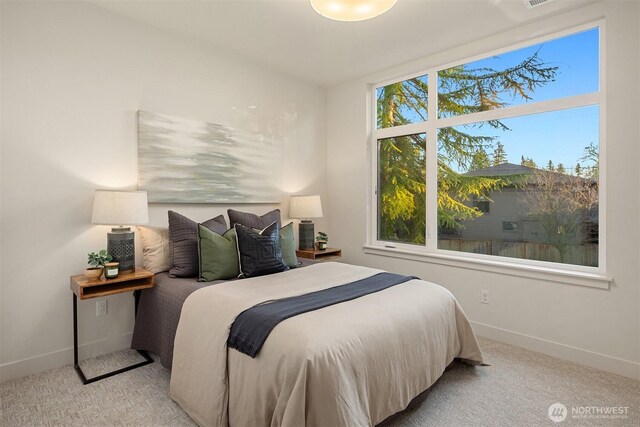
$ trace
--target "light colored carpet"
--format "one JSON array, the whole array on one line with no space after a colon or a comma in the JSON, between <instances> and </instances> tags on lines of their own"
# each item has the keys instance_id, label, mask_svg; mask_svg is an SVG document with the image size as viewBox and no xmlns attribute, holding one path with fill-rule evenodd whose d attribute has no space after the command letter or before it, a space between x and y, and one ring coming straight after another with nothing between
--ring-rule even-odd
<instances>
[{"instance_id":1,"label":"light colored carpet","mask_svg":"<svg viewBox=\"0 0 640 427\"><path fill-rule=\"evenodd\" d=\"M475 368L455 363L430 390L423 399L384 423L384 427L433 426L524 426L569 425L640 426L640 382L486 339L480 339L485 358L492 366ZM81 384L71 365L0 384L0 396L3 426L72 425L101 426L124 425L147 426L170 426L195 425L188 416L168 396L170 373L157 362L86 386ZM136 353L123 351L83 362L83 368L90 376L124 365ZM612 407L628 407L626 418L572 418L572 407ZM555 424L548 416L548 407L556 402L563 403L567 408L569 414L565 421Z\"/></svg>"}]
</instances>

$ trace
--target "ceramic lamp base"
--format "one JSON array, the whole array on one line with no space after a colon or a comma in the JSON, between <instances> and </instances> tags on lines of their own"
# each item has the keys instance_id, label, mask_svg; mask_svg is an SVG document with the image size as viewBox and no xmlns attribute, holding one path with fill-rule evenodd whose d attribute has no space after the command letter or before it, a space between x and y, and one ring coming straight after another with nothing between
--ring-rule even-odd
<instances>
[{"instance_id":1,"label":"ceramic lamp base","mask_svg":"<svg viewBox=\"0 0 640 427\"><path fill-rule=\"evenodd\" d=\"M119 228L113 228L110 233L107 234L107 253L112 256L114 262L119 262L119 273L130 273L135 271L135 233L128 228L121 227Z\"/></svg>"},{"instance_id":2,"label":"ceramic lamp base","mask_svg":"<svg viewBox=\"0 0 640 427\"><path fill-rule=\"evenodd\" d=\"M308 220L302 220L299 225L299 250L314 250L314 225L312 221Z\"/></svg>"}]
</instances>

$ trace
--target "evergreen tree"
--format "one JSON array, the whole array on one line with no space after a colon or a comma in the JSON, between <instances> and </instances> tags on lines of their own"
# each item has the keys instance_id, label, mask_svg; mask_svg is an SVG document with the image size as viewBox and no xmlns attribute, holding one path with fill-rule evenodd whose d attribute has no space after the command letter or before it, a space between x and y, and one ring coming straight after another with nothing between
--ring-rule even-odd
<instances>
[{"instance_id":1,"label":"evergreen tree","mask_svg":"<svg viewBox=\"0 0 640 427\"><path fill-rule=\"evenodd\" d=\"M553 160L549 160L548 164L547 165L547 170L554 172L555 171L555 167L553 162L551 161Z\"/></svg>"},{"instance_id":2,"label":"evergreen tree","mask_svg":"<svg viewBox=\"0 0 640 427\"><path fill-rule=\"evenodd\" d=\"M574 172L575 176L580 177L581 177L583 172L582 173L582 168L580 164L581 163L577 163L575 167Z\"/></svg>"},{"instance_id":3,"label":"evergreen tree","mask_svg":"<svg viewBox=\"0 0 640 427\"><path fill-rule=\"evenodd\" d=\"M556 168L556 172L560 173L561 174L565 174L566 172L564 165L561 163L559 163Z\"/></svg>"},{"instance_id":4,"label":"evergreen tree","mask_svg":"<svg viewBox=\"0 0 640 427\"><path fill-rule=\"evenodd\" d=\"M532 158L526 158L523 156L521 156L521 164L522 166L526 166L532 168L537 168L537 164L533 160Z\"/></svg>"},{"instance_id":5,"label":"evergreen tree","mask_svg":"<svg viewBox=\"0 0 640 427\"><path fill-rule=\"evenodd\" d=\"M423 134L378 140L380 220L379 238L386 240L397 240L424 243L426 226L425 202L426 192L425 156L426 142ZM488 68L471 68L465 64L438 72L438 108L440 117L448 117L500 108L508 105L502 97L531 99L534 90L554 80L558 68L545 65L538 52L511 68L500 70ZM457 171L470 169L475 156L479 165L492 147L495 137L464 132L474 125L438 129L437 173L438 181L438 224L444 227L459 227L459 221L477 217L482 214L465 203L474 195L482 195L508 184L509 180L504 177L467 176ZM386 128L426 120L428 86L425 77L417 77L380 88L377 93L377 127ZM509 129L498 120L486 122L491 129Z\"/></svg>"},{"instance_id":6,"label":"evergreen tree","mask_svg":"<svg viewBox=\"0 0 640 427\"><path fill-rule=\"evenodd\" d=\"M496 148L494 149L493 156L493 166L496 166L507 162L507 155L504 146L501 142L498 142Z\"/></svg>"},{"instance_id":7,"label":"evergreen tree","mask_svg":"<svg viewBox=\"0 0 640 427\"><path fill-rule=\"evenodd\" d=\"M470 171L474 171L487 168L491 166L491 163L489 157L485 151L480 151L474 154L469 168Z\"/></svg>"}]
</instances>

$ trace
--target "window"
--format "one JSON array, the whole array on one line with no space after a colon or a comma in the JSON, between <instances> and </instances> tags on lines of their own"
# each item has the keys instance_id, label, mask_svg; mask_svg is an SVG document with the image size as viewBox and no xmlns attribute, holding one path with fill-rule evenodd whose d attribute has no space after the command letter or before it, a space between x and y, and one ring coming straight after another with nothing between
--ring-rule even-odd
<instances>
[{"instance_id":1,"label":"window","mask_svg":"<svg viewBox=\"0 0 640 427\"><path fill-rule=\"evenodd\" d=\"M559 38L516 50L438 71L438 82L439 118L456 116L576 95L591 93L599 91L598 54L599 33L598 28ZM519 83L531 84L534 89L521 92L523 86Z\"/></svg>"},{"instance_id":2,"label":"window","mask_svg":"<svg viewBox=\"0 0 640 427\"><path fill-rule=\"evenodd\" d=\"M541 262L560 264L570 269L598 268L601 255L599 239L603 226L600 222L600 128L601 116L600 27L593 26L481 59L429 70L401 80L384 83L375 87L373 139L376 145L374 167L376 172L373 241L385 246L405 245L408 250L446 254L455 253L480 260L498 256L523 264Z\"/></svg>"},{"instance_id":3,"label":"window","mask_svg":"<svg viewBox=\"0 0 640 427\"><path fill-rule=\"evenodd\" d=\"M378 240L401 242L413 244L424 244L425 240L426 215L425 210L425 181L426 177L425 158L425 133L378 139L378 184Z\"/></svg>"},{"instance_id":4,"label":"window","mask_svg":"<svg viewBox=\"0 0 640 427\"><path fill-rule=\"evenodd\" d=\"M377 119L376 124L377 128L385 128L403 125L427 120L428 86L428 77L425 75L386 85L376 90L376 97Z\"/></svg>"},{"instance_id":5,"label":"window","mask_svg":"<svg viewBox=\"0 0 640 427\"><path fill-rule=\"evenodd\" d=\"M518 222L514 221L503 221L502 224L502 230L505 231L511 231L513 232L518 231Z\"/></svg>"},{"instance_id":6,"label":"window","mask_svg":"<svg viewBox=\"0 0 640 427\"><path fill-rule=\"evenodd\" d=\"M486 196L473 196L473 207L477 209L479 211L485 214L490 212L490 200L488 200Z\"/></svg>"}]
</instances>

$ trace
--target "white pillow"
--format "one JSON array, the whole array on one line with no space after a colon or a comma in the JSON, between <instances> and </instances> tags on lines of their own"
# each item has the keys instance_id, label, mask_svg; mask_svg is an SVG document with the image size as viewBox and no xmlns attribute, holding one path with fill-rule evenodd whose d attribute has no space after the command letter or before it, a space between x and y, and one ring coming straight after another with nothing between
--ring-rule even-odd
<instances>
[{"instance_id":1,"label":"white pillow","mask_svg":"<svg viewBox=\"0 0 640 427\"><path fill-rule=\"evenodd\" d=\"M169 250L169 233L168 228L162 228L138 226L143 250L143 268L155 274L161 272L169 271L170 267Z\"/></svg>"}]
</instances>

